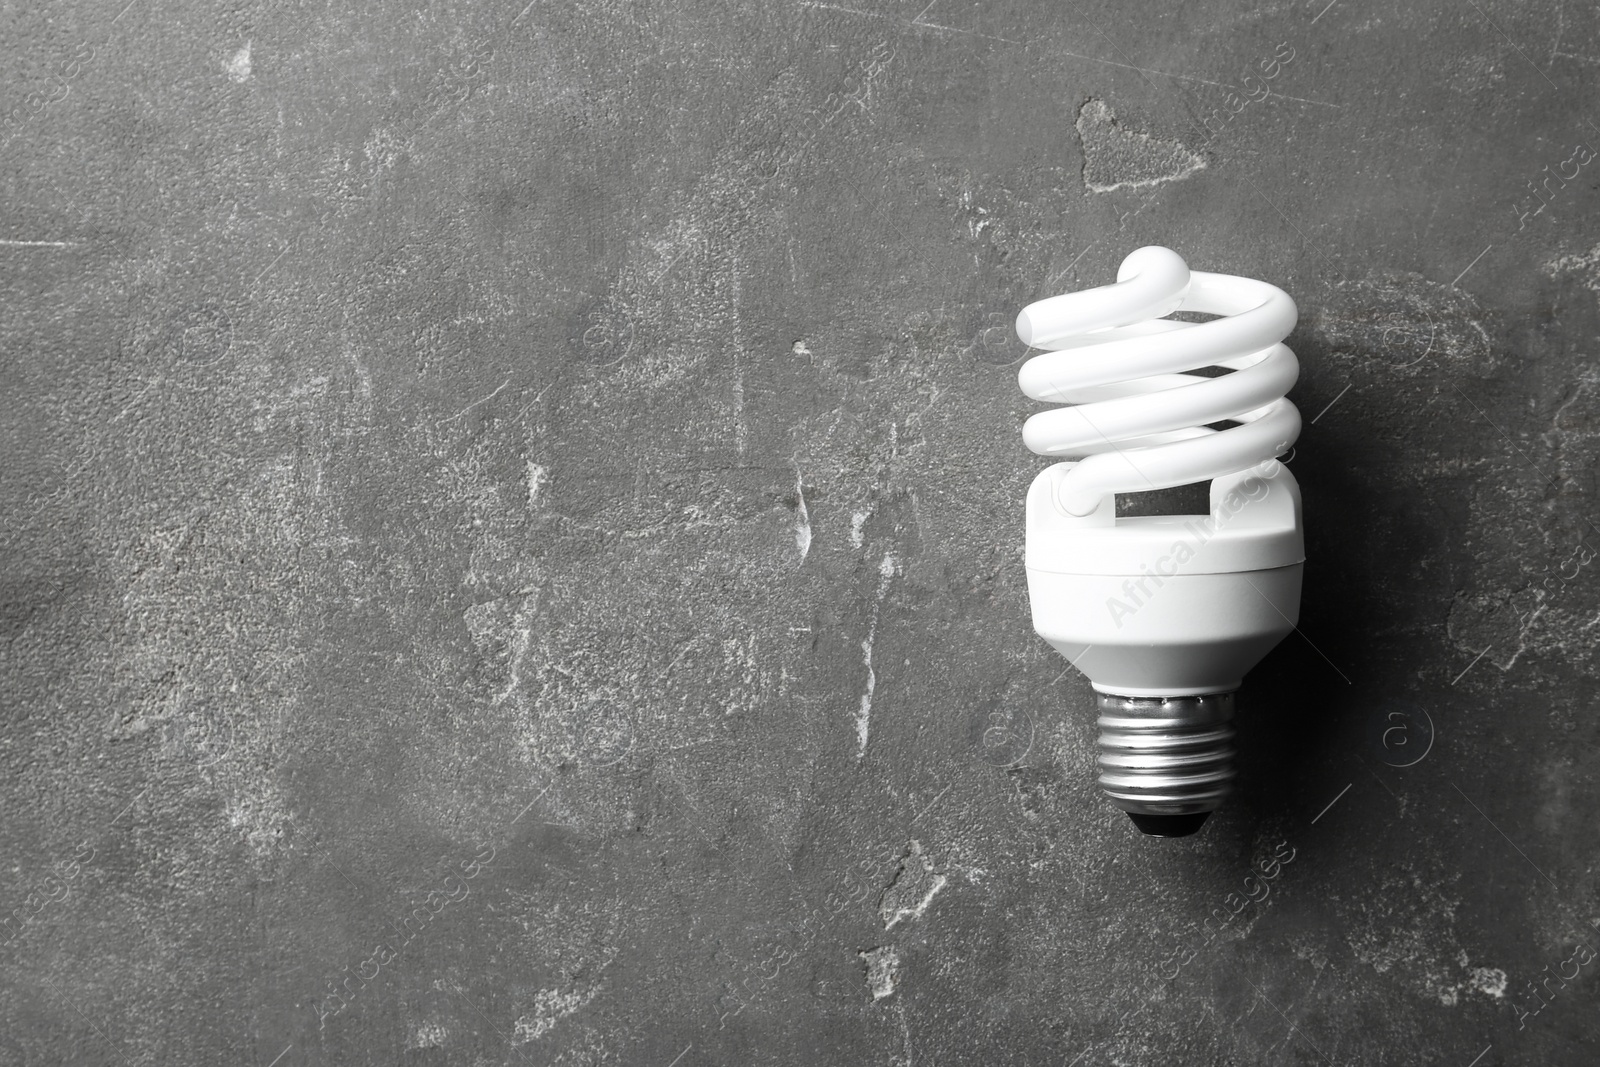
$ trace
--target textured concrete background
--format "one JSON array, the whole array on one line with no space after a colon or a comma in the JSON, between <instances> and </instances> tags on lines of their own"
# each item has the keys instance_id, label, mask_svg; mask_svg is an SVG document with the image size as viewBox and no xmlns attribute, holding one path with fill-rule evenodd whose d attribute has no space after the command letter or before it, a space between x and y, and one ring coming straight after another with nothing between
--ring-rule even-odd
<instances>
[{"instance_id":1,"label":"textured concrete background","mask_svg":"<svg viewBox=\"0 0 1600 1067\"><path fill-rule=\"evenodd\" d=\"M3 846L0 1063L191 1064L1593 1064L1600 1055L1600 885L1596 871L1597 385L1600 13L1564 0L1086 2L597 0L435 5L81 1L3 5L0 310L4 351ZM1125 252L1168 243L1198 267L1270 279L1298 298L1304 432L1294 457L1310 530L1303 627L1251 675L1241 701L1242 791L1194 839L1146 840L1094 788L1091 690L1030 631L1021 555L1022 493L1043 462L1023 449L1012 315L1033 297L1107 281Z\"/></svg>"}]
</instances>

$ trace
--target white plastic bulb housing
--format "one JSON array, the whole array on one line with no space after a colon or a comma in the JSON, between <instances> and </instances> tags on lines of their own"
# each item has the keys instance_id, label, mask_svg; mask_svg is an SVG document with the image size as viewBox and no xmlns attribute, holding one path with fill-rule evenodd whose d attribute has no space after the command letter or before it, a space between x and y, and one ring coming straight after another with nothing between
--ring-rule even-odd
<instances>
[{"instance_id":1,"label":"white plastic bulb housing","mask_svg":"<svg viewBox=\"0 0 1600 1067\"><path fill-rule=\"evenodd\" d=\"M1298 377L1298 362L1282 341L1296 323L1296 306L1284 291L1260 281L1190 270L1172 250L1146 246L1125 258L1115 284L1038 301L1017 315L1018 337L1045 352L1023 364L1018 382L1030 398L1072 405L1034 414L1023 428L1024 441L1034 452L1063 459L1033 480L1026 504L1026 565L1034 629L1090 679L1100 701L1100 785L1143 831L1160 836L1192 834L1232 789L1234 695L1246 673L1295 627L1304 557L1300 493L1293 475L1275 458L1288 450L1300 432L1299 412L1284 395ZM1116 495L1203 482L1211 480L1208 514L1116 517ZM1164 318L1178 310L1220 316L1201 323ZM1192 373L1210 366L1228 372L1215 376Z\"/></svg>"}]
</instances>

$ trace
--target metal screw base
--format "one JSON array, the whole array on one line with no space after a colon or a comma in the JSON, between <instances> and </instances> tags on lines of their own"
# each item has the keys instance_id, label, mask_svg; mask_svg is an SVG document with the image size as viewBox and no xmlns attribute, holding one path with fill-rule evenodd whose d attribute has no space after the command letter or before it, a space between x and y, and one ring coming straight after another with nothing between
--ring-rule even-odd
<instances>
[{"instance_id":1,"label":"metal screw base","mask_svg":"<svg viewBox=\"0 0 1600 1067\"><path fill-rule=\"evenodd\" d=\"M1197 831L1206 814L1218 808L1232 788L1233 777L1234 692L1182 697L1137 697L1099 693L1099 783L1114 805L1128 813L1143 832L1161 836L1180 836Z\"/></svg>"}]
</instances>

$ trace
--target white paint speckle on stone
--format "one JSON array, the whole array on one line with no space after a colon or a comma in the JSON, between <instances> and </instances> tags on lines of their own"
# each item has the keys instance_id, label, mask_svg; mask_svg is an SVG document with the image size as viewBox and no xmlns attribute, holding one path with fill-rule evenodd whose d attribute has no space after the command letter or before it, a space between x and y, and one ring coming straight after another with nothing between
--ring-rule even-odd
<instances>
[{"instance_id":1,"label":"white paint speckle on stone","mask_svg":"<svg viewBox=\"0 0 1600 1067\"><path fill-rule=\"evenodd\" d=\"M596 995L598 987L582 991L541 990L535 996L533 1010L517 1018L511 1040L512 1046L521 1046L541 1037L553 1029L561 1020L582 1008Z\"/></svg>"},{"instance_id":2,"label":"white paint speckle on stone","mask_svg":"<svg viewBox=\"0 0 1600 1067\"><path fill-rule=\"evenodd\" d=\"M796 474L796 489L798 504L798 511L795 534L795 540L802 562L806 559L812 540L812 530L809 513L803 490L803 479L797 467Z\"/></svg>"},{"instance_id":3,"label":"white paint speckle on stone","mask_svg":"<svg viewBox=\"0 0 1600 1067\"><path fill-rule=\"evenodd\" d=\"M1497 1000L1504 999L1508 978L1506 972L1500 968L1486 967L1473 967L1470 972L1471 976L1468 984L1471 989Z\"/></svg>"},{"instance_id":4,"label":"white paint speckle on stone","mask_svg":"<svg viewBox=\"0 0 1600 1067\"><path fill-rule=\"evenodd\" d=\"M870 718L877 677L873 665L873 652L881 610L895 569L895 559L891 553L886 553L880 565L880 579L868 633L861 646L867 675L864 693L861 697L856 719L856 726L858 745L857 758L864 756L870 733Z\"/></svg>"},{"instance_id":5,"label":"white paint speckle on stone","mask_svg":"<svg viewBox=\"0 0 1600 1067\"><path fill-rule=\"evenodd\" d=\"M448 1039L448 1030L443 1026L436 1023L427 1023L417 1026L407 1041L407 1049L442 1048Z\"/></svg>"},{"instance_id":6,"label":"white paint speckle on stone","mask_svg":"<svg viewBox=\"0 0 1600 1067\"><path fill-rule=\"evenodd\" d=\"M226 63L224 67L227 76L236 83L244 83L252 77L251 43L248 41L236 51Z\"/></svg>"},{"instance_id":7,"label":"white paint speckle on stone","mask_svg":"<svg viewBox=\"0 0 1600 1067\"><path fill-rule=\"evenodd\" d=\"M1076 123L1084 154L1083 178L1086 186L1092 193L1107 193L1122 189L1138 189L1184 179L1207 166L1203 156L1175 140L1157 138L1149 134L1125 129L1117 120L1112 108L1101 100L1091 99L1080 108Z\"/></svg>"},{"instance_id":8,"label":"white paint speckle on stone","mask_svg":"<svg viewBox=\"0 0 1600 1067\"><path fill-rule=\"evenodd\" d=\"M886 929L891 929L901 922L918 919L924 914L936 895L948 884L948 877L935 869L918 840L912 840L893 880L880 898L879 913Z\"/></svg>"},{"instance_id":9,"label":"white paint speckle on stone","mask_svg":"<svg viewBox=\"0 0 1600 1067\"><path fill-rule=\"evenodd\" d=\"M867 951L859 952L858 956L865 962L867 970L866 980L874 1003L895 993L900 958L897 949L892 946L884 946Z\"/></svg>"},{"instance_id":10,"label":"white paint speckle on stone","mask_svg":"<svg viewBox=\"0 0 1600 1067\"><path fill-rule=\"evenodd\" d=\"M539 464L529 461L526 466L527 504L530 508L537 504L541 491L548 480L548 472L547 468Z\"/></svg>"}]
</instances>

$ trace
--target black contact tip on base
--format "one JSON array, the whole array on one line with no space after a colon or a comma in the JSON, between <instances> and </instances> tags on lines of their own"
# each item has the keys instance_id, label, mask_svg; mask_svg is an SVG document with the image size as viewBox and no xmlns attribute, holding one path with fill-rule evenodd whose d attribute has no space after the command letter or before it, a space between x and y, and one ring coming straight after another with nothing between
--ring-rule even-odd
<instances>
[{"instance_id":1,"label":"black contact tip on base","mask_svg":"<svg viewBox=\"0 0 1600 1067\"><path fill-rule=\"evenodd\" d=\"M1190 836L1197 832L1209 818L1210 812L1159 815L1143 814L1128 812L1129 816L1135 825L1143 834L1154 837L1173 838Z\"/></svg>"}]
</instances>

